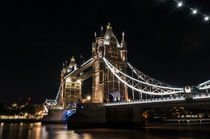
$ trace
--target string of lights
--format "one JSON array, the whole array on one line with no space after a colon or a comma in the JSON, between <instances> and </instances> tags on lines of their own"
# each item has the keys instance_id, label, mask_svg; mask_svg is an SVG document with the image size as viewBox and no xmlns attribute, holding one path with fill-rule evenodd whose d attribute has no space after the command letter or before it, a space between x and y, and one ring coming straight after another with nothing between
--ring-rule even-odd
<instances>
[{"instance_id":1,"label":"string of lights","mask_svg":"<svg viewBox=\"0 0 210 139\"><path fill-rule=\"evenodd\" d=\"M185 8L189 9L189 10L192 14L193 15L200 15L201 16L203 21L207 22L210 21L210 15L205 14L197 9L195 8L193 8L184 3L183 1L179 0L172 0L177 4L175 5L179 8ZM160 0L161 2L166 0Z\"/></svg>"}]
</instances>

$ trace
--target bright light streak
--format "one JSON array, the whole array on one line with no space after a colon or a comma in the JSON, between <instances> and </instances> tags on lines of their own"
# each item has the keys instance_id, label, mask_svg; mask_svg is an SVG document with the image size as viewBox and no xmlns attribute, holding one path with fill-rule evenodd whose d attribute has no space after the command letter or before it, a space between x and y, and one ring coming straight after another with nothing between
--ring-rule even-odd
<instances>
[{"instance_id":1,"label":"bright light streak","mask_svg":"<svg viewBox=\"0 0 210 139\"><path fill-rule=\"evenodd\" d=\"M153 81L158 82L163 85L160 86L173 86L166 83L162 82L152 78L140 71L139 71L133 67L130 63L127 62L127 63L130 68L138 77L139 78L140 78L144 81L148 83L150 83L146 80L148 79L145 79L145 77L149 79L150 80L155 80Z\"/></svg>"},{"instance_id":2,"label":"bright light streak","mask_svg":"<svg viewBox=\"0 0 210 139\"><path fill-rule=\"evenodd\" d=\"M171 95L184 92L183 89L180 88L180 91L173 91L169 92L165 91L167 92L158 93L150 92L139 89L127 83L127 82L120 78L120 76L116 74L112 68L117 69L114 67L111 68L110 66L111 66L109 62L104 58L103 59L105 63L113 74L114 74L114 76L124 84L134 90L138 92L150 95L155 95L159 96L166 95ZM118 71L125 75L126 76L130 77L130 79L137 80L125 74L120 71ZM138 80L137 81L142 83L145 84L147 83L143 82L142 82ZM155 85L149 84L151 85L149 86L157 86Z\"/></svg>"},{"instance_id":3,"label":"bright light streak","mask_svg":"<svg viewBox=\"0 0 210 139\"><path fill-rule=\"evenodd\" d=\"M208 86L200 87L199 86L199 90L203 90L210 89L210 85L206 85Z\"/></svg>"},{"instance_id":4,"label":"bright light streak","mask_svg":"<svg viewBox=\"0 0 210 139\"><path fill-rule=\"evenodd\" d=\"M176 90L183 91L183 88L175 88L163 86L159 86L159 85L152 84L138 80L132 77L131 77L128 75L124 73L116 68L107 60L105 59L107 58L103 58L105 62L110 69L111 71L115 73L117 71L128 78L142 84L150 86L159 88L166 89Z\"/></svg>"},{"instance_id":5,"label":"bright light streak","mask_svg":"<svg viewBox=\"0 0 210 139\"><path fill-rule=\"evenodd\" d=\"M205 85L210 83L210 80L206 81L198 85L198 87L201 87Z\"/></svg>"},{"instance_id":6,"label":"bright light streak","mask_svg":"<svg viewBox=\"0 0 210 139\"><path fill-rule=\"evenodd\" d=\"M105 103L105 106L109 106L124 105L139 104L154 103L159 103L168 102L175 101L173 102L178 101L183 101L186 99L183 97L177 97L175 98L170 98L172 99L167 98L163 99L157 99L153 100L155 99L151 100L139 100L127 102L119 102L109 103Z\"/></svg>"},{"instance_id":7,"label":"bright light streak","mask_svg":"<svg viewBox=\"0 0 210 139\"><path fill-rule=\"evenodd\" d=\"M94 60L92 59L94 58L90 58L90 59L81 65L81 67L82 67L88 63Z\"/></svg>"}]
</instances>

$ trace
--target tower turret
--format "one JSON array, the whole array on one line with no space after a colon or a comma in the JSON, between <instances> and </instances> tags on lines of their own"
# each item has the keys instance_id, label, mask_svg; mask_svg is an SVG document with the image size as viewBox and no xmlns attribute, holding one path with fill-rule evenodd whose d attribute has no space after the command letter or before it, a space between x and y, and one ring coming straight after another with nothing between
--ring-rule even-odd
<instances>
[{"instance_id":1,"label":"tower turret","mask_svg":"<svg viewBox=\"0 0 210 139\"><path fill-rule=\"evenodd\" d=\"M70 63L68 67L67 72L70 72L77 69L77 64L76 64L74 56L73 56L70 61Z\"/></svg>"},{"instance_id":2,"label":"tower turret","mask_svg":"<svg viewBox=\"0 0 210 139\"><path fill-rule=\"evenodd\" d=\"M112 37L116 39L117 48L118 47L120 47L120 45L115 35L114 34L110 23L107 23L109 24L105 27L107 27L104 37L104 43L105 45L109 45L110 44L110 40Z\"/></svg>"}]
</instances>

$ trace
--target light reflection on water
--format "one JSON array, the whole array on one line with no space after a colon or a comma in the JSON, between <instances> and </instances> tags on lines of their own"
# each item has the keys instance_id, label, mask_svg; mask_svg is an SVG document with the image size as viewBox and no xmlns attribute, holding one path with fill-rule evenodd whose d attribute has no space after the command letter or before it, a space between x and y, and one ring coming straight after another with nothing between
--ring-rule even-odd
<instances>
[{"instance_id":1,"label":"light reflection on water","mask_svg":"<svg viewBox=\"0 0 210 139\"><path fill-rule=\"evenodd\" d=\"M74 131L72 130L67 130L67 129L66 125L60 124L52 124L32 123L1 123L0 126L0 139L138 139L136 138L145 139L197 139L195 138L204 139L209 139L210 137L210 130L209 125L205 126L200 125L190 126L165 126L159 125L147 127L145 129L133 130L108 129L83 129Z\"/></svg>"},{"instance_id":2,"label":"light reflection on water","mask_svg":"<svg viewBox=\"0 0 210 139\"><path fill-rule=\"evenodd\" d=\"M76 133L75 134L73 130L67 130L67 129L66 125L61 124L56 124L54 125L50 124L44 125L39 122L40 123L1 123L0 126L0 139L52 139L70 139L68 138L75 139L80 139L80 135Z\"/></svg>"}]
</instances>

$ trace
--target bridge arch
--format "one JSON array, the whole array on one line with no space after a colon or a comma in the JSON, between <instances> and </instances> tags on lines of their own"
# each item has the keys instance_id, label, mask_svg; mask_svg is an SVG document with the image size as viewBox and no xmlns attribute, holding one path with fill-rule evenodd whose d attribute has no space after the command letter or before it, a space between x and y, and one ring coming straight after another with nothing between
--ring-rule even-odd
<instances>
[{"instance_id":1,"label":"bridge arch","mask_svg":"<svg viewBox=\"0 0 210 139\"><path fill-rule=\"evenodd\" d=\"M121 94L118 92L109 92L109 95L113 97L108 99L110 99L110 103L111 102L113 98L113 102L120 101L121 101Z\"/></svg>"}]
</instances>

